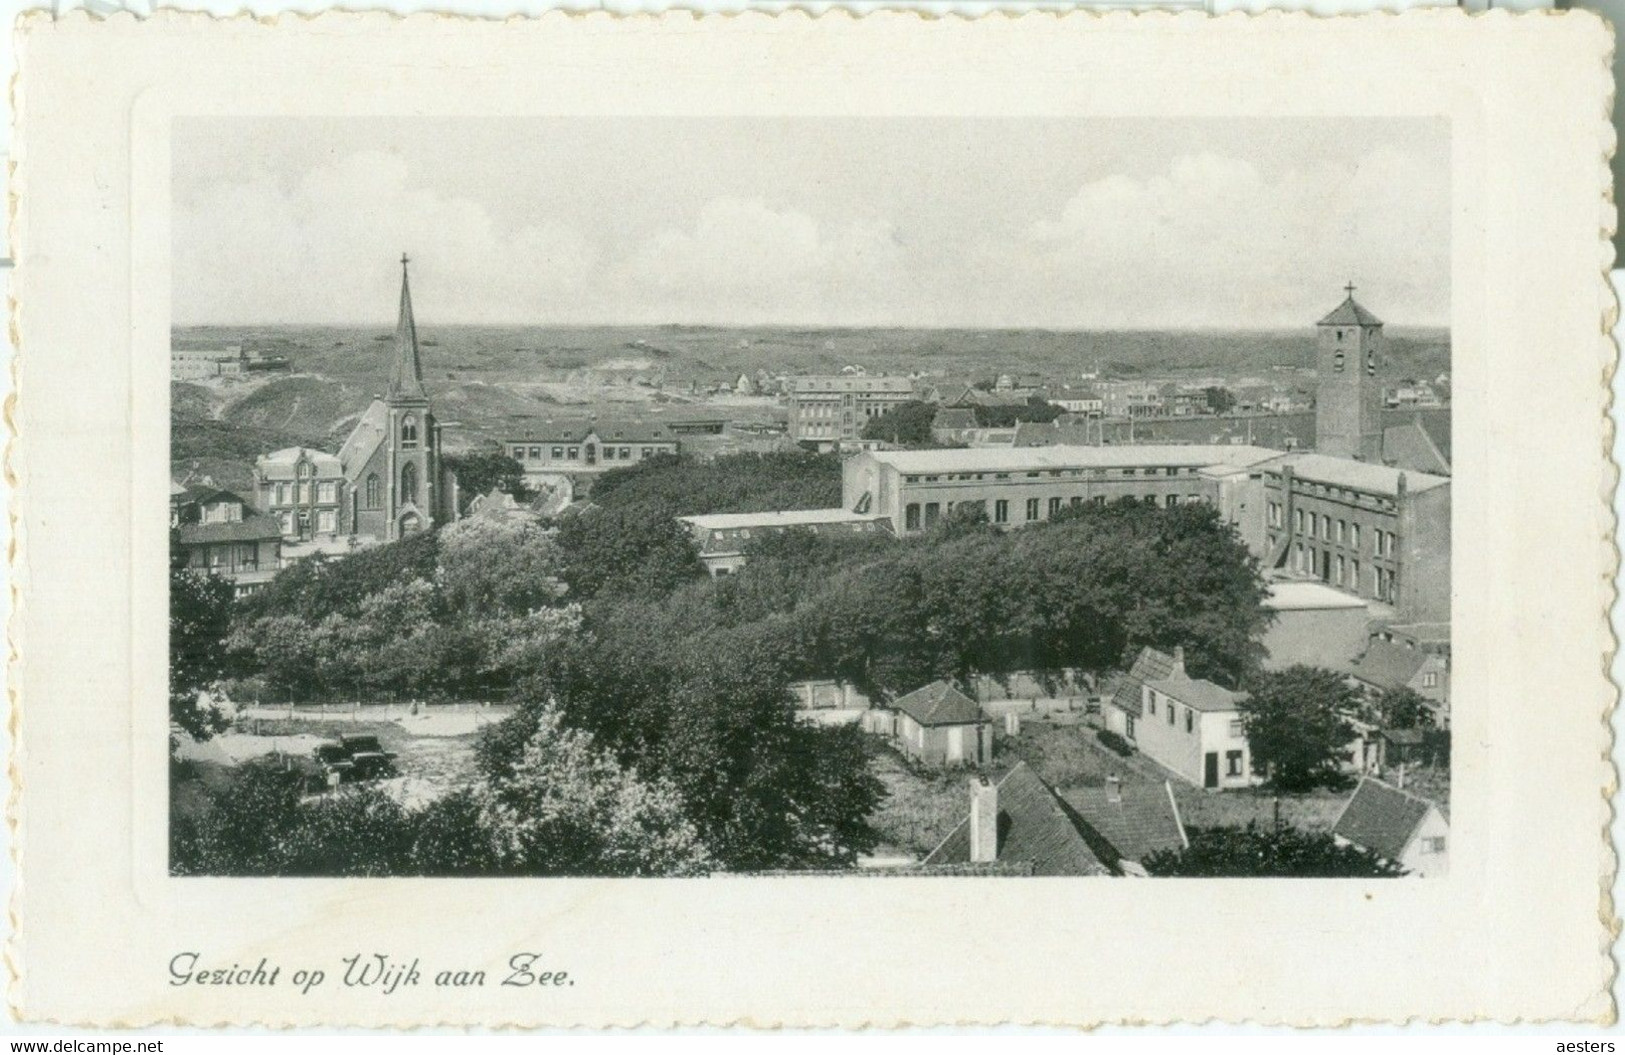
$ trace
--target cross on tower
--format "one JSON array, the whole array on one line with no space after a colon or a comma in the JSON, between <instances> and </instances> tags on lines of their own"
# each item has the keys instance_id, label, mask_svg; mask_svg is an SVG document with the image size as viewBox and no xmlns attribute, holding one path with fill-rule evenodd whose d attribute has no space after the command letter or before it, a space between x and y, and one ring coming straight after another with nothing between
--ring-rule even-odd
<instances>
[{"instance_id":1,"label":"cross on tower","mask_svg":"<svg viewBox=\"0 0 1625 1055\"><path fill-rule=\"evenodd\" d=\"M1356 287L1351 281L1344 287L1351 299ZM405 258L403 254L403 264Z\"/></svg>"},{"instance_id":2,"label":"cross on tower","mask_svg":"<svg viewBox=\"0 0 1625 1055\"><path fill-rule=\"evenodd\" d=\"M404 270L409 262L409 257L404 251L401 258L401 263Z\"/></svg>"}]
</instances>

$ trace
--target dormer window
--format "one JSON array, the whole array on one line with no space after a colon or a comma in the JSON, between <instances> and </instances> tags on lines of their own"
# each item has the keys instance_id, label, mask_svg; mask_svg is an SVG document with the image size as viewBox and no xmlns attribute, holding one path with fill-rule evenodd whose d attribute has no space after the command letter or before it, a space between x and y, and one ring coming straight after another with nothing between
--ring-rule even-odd
<instances>
[{"instance_id":1,"label":"dormer window","mask_svg":"<svg viewBox=\"0 0 1625 1055\"><path fill-rule=\"evenodd\" d=\"M409 414L403 418L400 429L402 446L409 447L416 446L418 441L418 426L415 416Z\"/></svg>"}]
</instances>

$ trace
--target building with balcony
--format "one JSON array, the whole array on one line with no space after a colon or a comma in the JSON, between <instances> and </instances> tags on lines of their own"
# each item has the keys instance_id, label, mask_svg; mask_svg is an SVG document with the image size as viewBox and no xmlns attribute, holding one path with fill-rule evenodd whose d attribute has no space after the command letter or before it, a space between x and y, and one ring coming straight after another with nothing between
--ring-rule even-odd
<instances>
[{"instance_id":1,"label":"building with balcony","mask_svg":"<svg viewBox=\"0 0 1625 1055\"><path fill-rule=\"evenodd\" d=\"M276 520L255 510L236 493L208 486L172 490L171 502L172 556L178 566L219 576L232 582L239 597L261 589L280 569L282 533Z\"/></svg>"}]
</instances>

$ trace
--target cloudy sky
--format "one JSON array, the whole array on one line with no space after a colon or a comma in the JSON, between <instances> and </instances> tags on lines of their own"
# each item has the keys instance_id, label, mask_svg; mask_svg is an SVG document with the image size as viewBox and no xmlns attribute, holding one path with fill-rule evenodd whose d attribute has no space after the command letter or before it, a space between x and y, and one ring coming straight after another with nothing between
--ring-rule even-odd
<instances>
[{"instance_id":1,"label":"cloudy sky","mask_svg":"<svg viewBox=\"0 0 1625 1055\"><path fill-rule=\"evenodd\" d=\"M375 323L393 318L401 252L410 252L417 314L430 323L669 323L1100 328L1303 326L1336 305L1350 279L1371 310L1395 324L1446 325L1449 306L1449 131L1445 120L1275 119L1160 120L996 119L231 119L177 120L174 134L173 317L176 324Z\"/></svg>"}]
</instances>

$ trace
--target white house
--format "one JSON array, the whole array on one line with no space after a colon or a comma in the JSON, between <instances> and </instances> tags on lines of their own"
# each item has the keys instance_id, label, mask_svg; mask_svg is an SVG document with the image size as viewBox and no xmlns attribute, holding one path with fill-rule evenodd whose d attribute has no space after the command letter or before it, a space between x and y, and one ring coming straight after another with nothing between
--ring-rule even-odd
<instances>
[{"instance_id":1,"label":"white house","mask_svg":"<svg viewBox=\"0 0 1625 1055\"><path fill-rule=\"evenodd\" d=\"M1195 786L1211 789L1246 787L1256 783L1239 707L1242 695L1205 680L1190 678L1185 671L1182 649L1176 649L1171 657L1146 648L1113 697L1113 707L1121 713L1108 716L1108 725L1147 756ZM1137 694L1129 687L1137 682Z\"/></svg>"},{"instance_id":2,"label":"white house","mask_svg":"<svg viewBox=\"0 0 1625 1055\"><path fill-rule=\"evenodd\" d=\"M1448 823L1437 805L1431 801L1367 776L1361 782L1334 824L1333 835L1340 844L1360 846L1402 867L1408 874L1421 877L1448 875Z\"/></svg>"}]
</instances>

